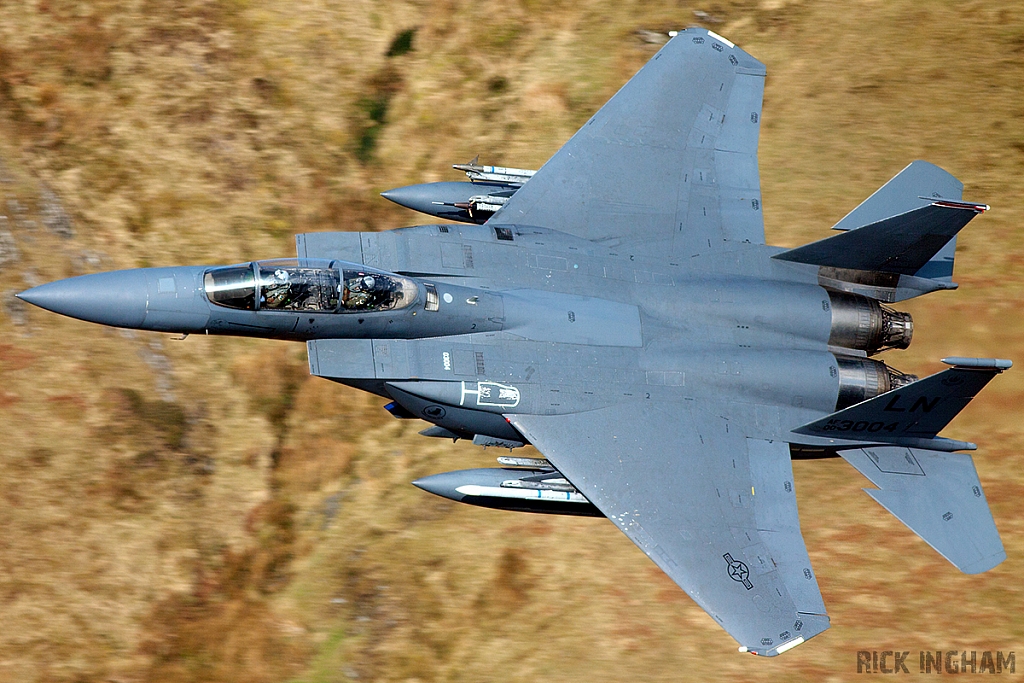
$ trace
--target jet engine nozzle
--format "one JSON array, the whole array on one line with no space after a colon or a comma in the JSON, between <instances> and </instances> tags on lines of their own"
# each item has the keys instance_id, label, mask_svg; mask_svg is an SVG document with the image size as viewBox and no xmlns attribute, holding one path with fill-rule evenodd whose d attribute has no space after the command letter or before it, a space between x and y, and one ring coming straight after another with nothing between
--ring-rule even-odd
<instances>
[{"instance_id":1,"label":"jet engine nozzle","mask_svg":"<svg viewBox=\"0 0 1024 683\"><path fill-rule=\"evenodd\" d=\"M834 346L864 351L870 356L888 349L905 349L911 344L913 333L913 321L910 314L893 310L873 299L860 295L850 293L829 291L829 299L832 316L832 325L829 344Z\"/></svg>"},{"instance_id":2,"label":"jet engine nozzle","mask_svg":"<svg viewBox=\"0 0 1024 683\"><path fill-rule=\"evenodd\" d=\"M839 389L836 410L840 410L916 381L918 377L895 369L880 361L866 358L858 358L838 356Z\"/></svg>"}]
</instances>

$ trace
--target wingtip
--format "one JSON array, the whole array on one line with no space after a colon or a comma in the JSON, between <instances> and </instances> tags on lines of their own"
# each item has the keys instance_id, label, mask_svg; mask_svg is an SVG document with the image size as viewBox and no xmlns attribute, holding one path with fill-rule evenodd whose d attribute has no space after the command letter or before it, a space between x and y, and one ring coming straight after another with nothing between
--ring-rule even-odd
<instances>
[{"instance_id":1,"label":"wingtip","mask_svg":"<svg viewBox=\"0 0 1024 683\"><path fill-rule=\"evenodd\" d=\"M805 642L805 637L799 636L778 646L773 651L775 655L779 655Z\"/></svg>"},{"instance_id":2,"label":"wingtip","mask_svg":"<svg viewBox=\"0 0 1024 683\"><path fill-rule=\"evenodd\" d=\"M750 654L755 656L768 657L775 657L784 653L807 641L803 636L799 636L774 647L763 649L759 649L742 646L738 646L738 652Z\"/></svg>"},{"instance_id":3,"label":"wingtip","mask_svg":"<svg viewBox=\"0 0 1024 683\"><path fill-rule=\"evenodd\" d=\"M972 575L980 574L991 570L1006 560L1007 556L1005 550L1002 549L998 552L987 556L968 564L954 564L959 570L965 574Z\"/></svg>"},{"instance_id":4,"label":"wingtip","mask_svg":"<svg viewBox=\"0 0 1024 683\"><path fill-rule=\"evenodd\" d=\"M710 30L707 30L707 34L708 36L721 42L730 48L736 47L735 43L714 32Z\"/></svg>"}]
</instances>

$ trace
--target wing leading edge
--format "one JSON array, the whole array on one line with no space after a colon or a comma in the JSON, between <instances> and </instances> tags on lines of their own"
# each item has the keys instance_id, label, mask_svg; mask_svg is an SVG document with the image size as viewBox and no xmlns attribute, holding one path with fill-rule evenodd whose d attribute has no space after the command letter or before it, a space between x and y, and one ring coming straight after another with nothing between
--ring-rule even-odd
<instances>
[{"instance_id":1,"label":"wing leading edge","mask_svg":"<svg viewBox=\"0 0 1024 683\"><path fill-rule=\"evenodd\" d=\"M683 402L653 407L645 400L588 412L560 416L508 415L509 420L591 501L730 634L742 645L740 649L762 655L775 656L826 630L830 626L800 530L788 444L746 438L722 418Z\"/></svg>"},{"instance_id":2,"label":"wing leading edge","mask_svg":"<svg viewBox=\"0 0 1024 683\"><path fill-rule=\"evenodd\" d=\"M638 253L693 255L734 242L764 243L757 151L765 71L764 65L720 36L700 28L681 31L574 135L488 222L544 226L611 245L626 244Z\"/></svg>"}]
</instances>

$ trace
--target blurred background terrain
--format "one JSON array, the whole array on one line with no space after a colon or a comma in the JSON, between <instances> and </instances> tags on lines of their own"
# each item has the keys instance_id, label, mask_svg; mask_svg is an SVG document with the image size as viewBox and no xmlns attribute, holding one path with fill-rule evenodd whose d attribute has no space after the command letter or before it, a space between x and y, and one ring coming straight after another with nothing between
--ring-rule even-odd
<instances>
[{"instance_id":1,"label":"blurred background terrain","mask_svg":"<svg viewBox=\"0 0 1024 683\"><path fill-rule=\"evenodd\" d=\"M963 576L860 491L868 482L842 461L794 462L804 534L832 620L833 629L774 661L737 655L733 641L608 522L498 512L462 506L423 493L407 483L428 473L492 465L498 451L418 437L424 423L391 419L377 399L307 375L304 346L282 342L118 332L28 308L13 293L53 279L114 268L234 262L294 254L294 233L327 230L378 230L431 221L378 198L380 190L417 182L461 179L449 164L470 160L536 169L655 52L664 32L697 23L723 34L768 65L760 155L768 243L792 246L827 236L827 228L914 158L931 160L965 181L965 198L994 206L966 228L959 242L954 291L904 304L917 320L914 346L885 358L904 371L931 374L945 355L994 356L1024 361L1024 8L1019 2L724 0L703 4L670 1L108 0L0 0L0 624L0 681L480 681L775 680L856 678L856 650L910 650L935 649L1024 651L1024 505L1023 367L997 378L945 433L980 444L975 461L1010 559L987 575Z\"/></svg>"}]
</instances>

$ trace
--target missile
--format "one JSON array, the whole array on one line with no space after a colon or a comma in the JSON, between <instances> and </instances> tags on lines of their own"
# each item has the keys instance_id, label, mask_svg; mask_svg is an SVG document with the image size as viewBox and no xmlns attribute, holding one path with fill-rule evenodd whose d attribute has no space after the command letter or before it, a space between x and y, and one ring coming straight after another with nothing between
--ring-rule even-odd
<instances>
[{"instance_id":1,"label":"missile","mask_svg":"<svg viewBox=\"0 0 1024 683\"><path fill-rule=\"evenodd\" d=\"M522 169L507 167L485 166L477 163L478 158L467 164L453 164L454 169L464 171L472 182L498 183L512 185L520 187L536 174L535 170Z\"/></svg>"},{"instance_id":2,"label":"missile","mask_svg":"<svg viewBox=\"0 0 1024 683\"><path fill-rule=\"evenodd\" d=\"M549 469L482 468L447 472L426 477L411 482L418 488L448 499L487 508L539 513L602 517L602 513L580 493L557 470Z\"/></svg>"}]
</instances>

